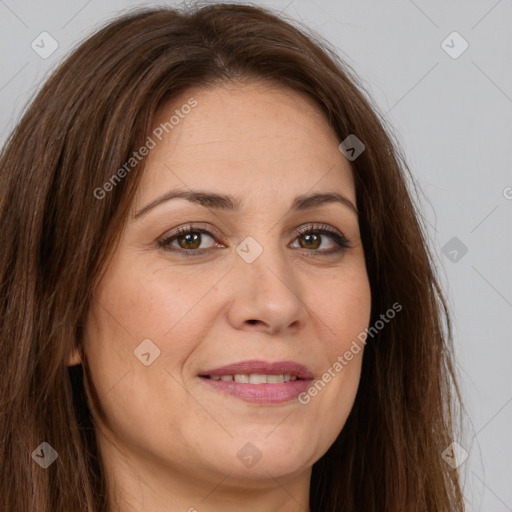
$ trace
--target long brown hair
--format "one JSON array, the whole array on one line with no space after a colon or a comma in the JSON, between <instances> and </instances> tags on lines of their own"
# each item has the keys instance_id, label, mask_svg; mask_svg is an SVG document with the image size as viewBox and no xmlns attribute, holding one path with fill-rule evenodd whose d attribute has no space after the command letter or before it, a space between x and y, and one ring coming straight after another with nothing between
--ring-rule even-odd
<instances>
[{"instance_id":1,"label":"long brown hair","mask_svg":"<svg viewBox=\"0 0 512 512\"><path fill-rule=\"evenodd\" d=\"M72 348L82 349L84 320L91 304L93 290L119 238L144 167L144 160L99 200L94 193L145 143L159 105L190 87L245 79L270 80L307 95L321 108L340 141L354 133L367 148L352 164L355 182L360 226L372 294L372 326L392 303L399 302L403 309L365 348L361 380L353 409L336 442L313 467L310 498L311 512L458 512L464 509L459 475L440 455L452 441L460 408L460 394L454 370L449 313L436 276L419 210L412 201L408 180L415 183L388 129L352 71L320 37L265 9L245 5L212 4L184 9L158 8L138 10L114 20L79 45L49 78L14 130L0 155L0 426L0 510L22 512L107 511L107 485L86 395L87 365L67 368ZM58 452L58 459L44 471L30 455L44 441Z\"/></svg>"}]
</instances>

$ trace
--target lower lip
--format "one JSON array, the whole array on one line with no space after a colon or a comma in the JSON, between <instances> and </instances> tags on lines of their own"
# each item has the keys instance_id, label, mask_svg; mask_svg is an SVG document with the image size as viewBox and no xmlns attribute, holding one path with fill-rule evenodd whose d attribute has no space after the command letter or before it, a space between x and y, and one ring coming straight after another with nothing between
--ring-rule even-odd
<instances>
[{"instance_id":1,"label":"lower lip","mask_svg":"<svg viewBox=\"0 0 512 512\"><path fill-rule=\"evenodd\" d=\"M259 384L241 383L233 381L229 381L215 380L201 377L201 380L213 388L217 390L236 397L248 402L263 404L280 404L295 399L300 394L308 389L313 379L291 381L280 383L268 384Z\"/></svg>"}]
</instances>

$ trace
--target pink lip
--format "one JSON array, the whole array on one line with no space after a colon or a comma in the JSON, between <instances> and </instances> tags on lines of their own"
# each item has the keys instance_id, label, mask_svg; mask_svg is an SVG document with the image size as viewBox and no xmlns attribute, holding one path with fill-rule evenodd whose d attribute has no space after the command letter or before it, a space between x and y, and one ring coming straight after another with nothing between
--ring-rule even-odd
<instances>
[{"instance_id":1,"label":"pink lip","mask_svg":"<svg viewBox=\"0 0 512 512\"><path fill-rule=\"evenodd\" d=\"M200 373L201 380L206 384L217 390L252 403L267 404L277 404L286 402L296 398L301 393L307 390L313 378L311 371L303 365L290 361L283 361L272 363L256 360L252 360L233 364ZM212 380L206 377L213 375L256 374L254 373L270 375L288 374L297 376L297 380L280 383L266 384L259 384L241 383L233 381Z\"/></svg>"}]
</instances>

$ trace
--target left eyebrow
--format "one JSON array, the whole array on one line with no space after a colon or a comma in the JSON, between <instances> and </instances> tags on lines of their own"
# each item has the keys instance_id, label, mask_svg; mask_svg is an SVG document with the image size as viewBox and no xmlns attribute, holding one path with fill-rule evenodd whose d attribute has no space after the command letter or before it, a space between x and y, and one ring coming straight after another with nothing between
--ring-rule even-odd
<instances>
[{"instance_id":1,"label":"left eyebrow","mask_svg":"<svg viewBox=\"0 0 512 512\"><path fill-rule=\"evenodd\" d=\"M349 199L342 195L337 193L316 193L308 195L306 194L296 197L289 211L301 211L314 208L326 204L336 202L346 206L350 209L358 216L358 211L355 205Z\"/></svg>"},{"instance_id":2,"label":"left eyebrow","mask_svg":"<svg viewBox=\"0 0 512 512\"><path fill-rule=\"evenodd\" d=\"M144 215L154 208L173 199L182 198L205 207L218 210L233 211L235 212L240 210L242 202L239 198L229 195L220 194L208 191L194 190L172 190L161 196L142 208L134 214L134 220ZM295 198L290 208L290 212L303 211L321 206L330 203L339 203L349 208L358 216L358 211L354 203L341 194L331 192L329 193L316 193L300 195Z\"/></svg>"}]
</instances>

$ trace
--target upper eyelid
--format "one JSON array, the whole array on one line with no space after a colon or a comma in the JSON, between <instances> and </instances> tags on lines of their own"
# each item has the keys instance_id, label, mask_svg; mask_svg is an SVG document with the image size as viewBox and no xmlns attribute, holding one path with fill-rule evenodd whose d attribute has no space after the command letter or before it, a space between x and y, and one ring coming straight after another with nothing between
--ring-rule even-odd
<instances>
[{"instance_id":1,"label":"upper eyelid","mask_svg":"<svg viewBox=\"0 0 512 512\"><path fill-rule=\"evenodd\" d=\"M316 232L326 231L319 236L328 236L331 232L331 237L340 250L351 248L352 244L342 231L323 222L308 222L300 225L292 229L287 236L291 233L295 235L294 241L299 236L311 231ZM173 229L169 234L164 234L158 241L158 245L163 248L169 247L173 247L171 241L182 234L186 234L190 232L201 232L211 237L214 242L223 245L222 236L216 236L217 229L205 223L200 223L196 225L193 221ZM190 250L174 247L172 250L179 252L187 252L199 254L210 251L212 248L199 249L195 250ZM328 254L331 251L313 251L315 252Z\"/></svg>"},{"instance_id":2,"label":"upper eyelid","mask_svg":"<svg viewBox=\"0 0 512 512\"><path fill-rule=\"evenodd\" d=\"M198 231L202 230L207 231L209 236L213 235L217 238L224 238L217 229L206 223L196 223L192 222L177 227L165 233L160 239L164 241L179 235L182 231L184 232L198 230ZM326 222L315 221L311 222L302 224L288 231L288 235L293 234L301 234L309 229L314 230L320 230L324 229L331 232L335 235L345 237L344 232L333 226L328 225ZM232 232L227 235L230 236Z\"/></svg>"}]
</instances>

